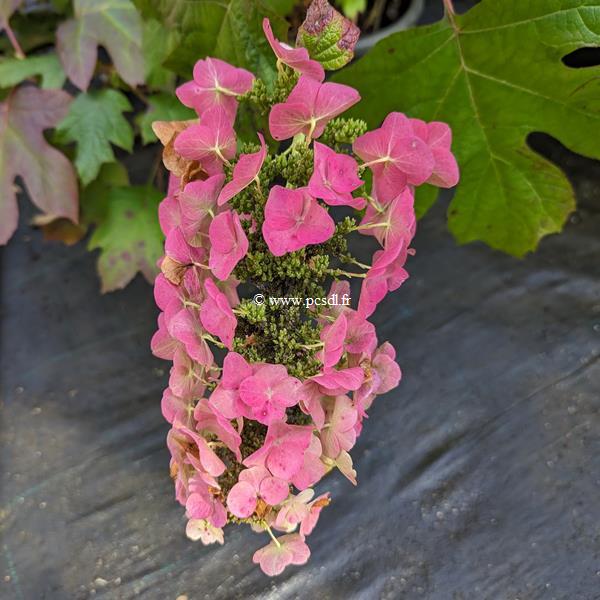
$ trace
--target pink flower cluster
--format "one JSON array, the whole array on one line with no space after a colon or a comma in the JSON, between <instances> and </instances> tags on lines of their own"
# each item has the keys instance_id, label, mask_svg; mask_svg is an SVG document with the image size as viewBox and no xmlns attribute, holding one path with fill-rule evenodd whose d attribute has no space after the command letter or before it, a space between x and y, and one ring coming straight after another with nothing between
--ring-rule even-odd
<instances>
[{"instance_id":1,"label":"pink flower cluster","mask_svg":"<svg viewBox=\"0 0 600 600\"><path fill-rule=\"evenodd\" d=\"M168 195L160 206L160 223L166 237L165 254L155 286L155 299L161 311L151 347L155 355L173 362L161 409L171 428L167 439L177 500L186 508L188 537L223 544L223 527L230 520L247 520L256 531L266 531L272 538L269 544L255 553L254 560L267 575L278 575L287 565L306 563L310 552L305 540L330 500L328 492L315 498L313 487L335 466L355 485L356 477L350 454L374 398L398 385L402 375L390 343L378 344L374 326L367 319L387 293L398 288L408 276L404 267L415 231L414 187L426 182L447 188L458 183L458 168L450 150L451 132L445 123L427 123L392 112L379 128L355 139L352 153L339 153L317 141L330 121L361 99L352 87L324 81L324 69L302 48L291 48L275 39L267 19L262 26L280 67L300 74L286 101L272 105L268 120L271 139L280 141L299 137L314 150L314 169L307 185L296 189L274 184L268 192L260 231L271 253L277 257L330 240L336 227L328 207L343 205L365 210L357 232L375 237L380 246L364 276L357 308L332 306L314 315L321 332L315 354L322 366L319 373L302 381L290 375L284 364L250 363L234 349L239 301L235 268L246 257L249 246L247 231L257 232L251 216L234 211L230 201L249 186L256 185L268 154L264 136L258 132L259 152L238 155L235 122L239 98L251 90L255 78L251 73L210 57L196 63L193 80L177 88L179 101L197 111L200 121L188 125L175 137L174 150L181 159L197 166L201 177L187 182L172 175ZM249 431L265 431L259 447L247 453L244 440ZM361 176L368 167L373 175L372 194L352 195L364 185ZM288 423L287 415L294 407L306 415L306 425ZM350 294L349 282L336 278L329 293ZM215 363L214 346L228 349L221 368ZM226 473L235 473L235 483L226 487L223 478Z\"/></svg>"}]
</instances>

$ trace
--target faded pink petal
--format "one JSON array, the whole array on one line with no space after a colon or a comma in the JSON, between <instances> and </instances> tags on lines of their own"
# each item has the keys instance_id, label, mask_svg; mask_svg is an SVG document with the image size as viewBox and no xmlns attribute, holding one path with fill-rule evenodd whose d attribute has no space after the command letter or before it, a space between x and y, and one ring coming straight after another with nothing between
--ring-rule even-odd
<instances>
[{"instance_id":1,"label":"faded pink petal","mask_svg":"<svg viewBox=\"0 0 600 600\"><path fill-rule=\"evenodd\" d=\"M365 200L360 198L353 198L351 192L361 186L363 182L358 176L358 165L353 157L343 154L338 154L327 146L315 141L314 145L314 169L308 185L308 190L312 196L323 200L330 205L348 205L361 210L365 204Z\"/></svg>"},{"instance_id":2,"label":"faded pink petal","mask_svg":"<svg viewBox=\"0 0 600 600\"><path fill-rule=\"evenodd\" d=\"M176 152L187 159L199 161L210 176L223 171L223 163L233 158L236 153L236 136L230 118L222 107L216 106L206 111L199 124L193 124L188 127L177 136L174 147Z\"/></svg>"},{"instance_id":3,"label":"faded pink petal","mask_svg":"<svg viewBox=\"0 0 600 600\"><path fill-rule=\"evenodd\" d=\"M292 478L292 482L295 487L300 490L304 490L318 482L325 474L325 466L321 459L323 452L322 445L318 437L313 434L308 449L305 451L302 466L296 474Z\"/></svg>"},{"instance_id":4,"label":"faded pink petal","mask_svg":"<svg viewBox=\"0 0 600 600\"><path fill-rule=\"evenodd\" d=\"M261 367L251 376L246 378L241 382L239 390L241 399L250 409L253 418L260 422L267 425L285 416L285 409L298 403L298 391L301 385L298 379L288 376L287 369L282 365L272 365L268 364Z\"/></svg>"},{"instance_id":5,"label":"faded pink petal","mask_svg":"<svg viewBox=\"0 0 600 600\"><path fill-rule=\"evenodd\" d=\"M320 63L310 58L308 51L304 48L292 48L285 44L279 41L275 38L268 18L263 18L263 30L268 41L274 53L279 61L302 74L306 75L320 82L324 80L325 74L324 69Z\"/></svg>"},{"instance_id":6,"label":"faded pink petal","mask_svg":"<svg viewBox=\"0 0 600 600\"><path fill-rule=\"evenodd\" d=\"M265 466L276 477L289 481L301 468L303 464L303 456L310 443L312 435L312 426L289 425L280 421L275 421L269 425L266 438L263 446L246 458L242 463L246 466Z\"/></svg>"},{"instance_id":7,"label":"faded pink petal","mask_svg":"<svg viewBox=\"0 0 600 600\"><path fill-rule=\"evenodd\" d=\"M265 208L265 220L262 227L263 236L271 252L277 257L299 249L311 244L318 244L326 241L333 235L335 228L333 220L324 208L308 193L306 188L290 189L277 185L271 188Z\"/></svg>"},{"instance_id":8,"label":"faded pink petal","mask_svg":"<svg viewBox=\"0 0 600 600\"><path fill-rule=\"evenodd\" d=\"M310 556L310 551L304 540L303 536L296 534L289 534L278 537L278 544L272 541L266 546L256 551L253 556L253 562L260 565L260 567L264 573L270 576L276 576L283 572L286 566L291 564L300 565L305 564Z\"/></svg>"},{"instance_id":9,"label":"faded pink petal","mask_svg":"<svg viewBox=\"0 0 600 600\"><path fill-rule=\"evenodd\" d=\"M347 312L347 329L346 338L344 344L345 350L350 353L357 354L365 353L369 355L375 350L377 343L377 338L375 328L373 324L369 322L357 312L351 310Z\"/></svg>"},{"instance_id":10,"label":"faded pink petal","mask_svg":"<svg viewBox=\"0 0 600 600\"><path fill-rule=\"evenodd\" d=\"M200 310L200 319L202 324L209 333L220 338L220 339L230 351L233 345L233 339L237 325L237 320L232 310L226 297L217 287L211 279L205 280L205 288L207 293L207 297L202 304Z\"/></svg>"},{"instance_id":11,"label":"faded pink petal","mask_svg":"<svg viewBox=\"0 0 600 600\"><path fill-rule=\"evenodd\" d=\"M158 209L159 221L160 226L163 233L166 236L175 228L181 225L182 216L179 203L177 199L174 195L168 195L159 205Z\"/></svg>"},{"instance_id":12,"label":"faded pink petal","mask_svg":"<svg viewBox=\"0 0 600 600\"><path fill-rule=\"evenodd\" d=\"M321 430L320 436L323 447L324 454L333 459L337 458L342 450L349 451L354 445L356 441L356 432L354 428L358 418L358 413L351 400L348 396L342 395L333 398L329 398L325 403L327 419L326 424L328 425Z\"/></svg>"},{"instance_id":13,"label":"faded pink petal","mask_svg":"<svg viewBox=\"0 0 600 600\"><path fill-rule=\"evenodd\" d=\"M151 342L151 352L157 357L166 360L172 360L175 352L179 345L179 342L172 337L169 332L166 323L164 313L160 313L158 319L158 329L153 336Z\"/></svg>"},{"instance_id":14,"label":"faded pink petal","mask_svg":"<svg viewBox=\"0 0 600 600\"><path fill-rule=\"evenodd\" d=\"M217 198L223 186L225 176L221 174L216 174L205 180L198 180L188 183L179 195L178 199L181 212L182 230L187 241L191 244L199 232L206 233L209 224L217 211ZM194 243L195 247L202 244Z\"/></svg>"},{"instance_id":15,"label":"faded pink petal","mask_svg":"<svg viewBox=\"0 0 600 600\"><path fill-rule=\"evenodd\" d=\"M185 83L176 89L176 94L178 98L184 105L194 109L201 116L210 109L216 106L222 107L232 122L235 118L237 107L236 96L244 94L252 88L254 77L252 73L243 69L235 67L221 60L209 57L196 62L193 72L193 80Z\"/></svg>"},{"instance_id":16,"label":"faded pink petal","mask_svg":"<svg viewBox=\"0 0 600 600\"><path fill-rule=\"evenodd\" d=\"M241 439L240 435L231 424L229 420L218 413L209 402L206 398L201 398L196 405L194 412L194 418L196 421L196 429L200 432L206 431L215 435L234 453L238 461L243 460L240 451Z\"/></svg>"},{"instance_id":17,"label":"faded pink petal","mask_svg":"<svg viewBox=\"0 0 600 600\"><path fill-rule=\"evenodd\" d=\"M267 154L267 150L263 136L259 131L258 135L262 149L255 153L240 155L238 161L234 167L232 180L224 186L218 197L218 205L220 206L224 204L244 189L254 181L258 181L258 175L261 169Z\"/></svg>"},{"instance_id":18,"label":"faded pink petal","mask_svg":"<svg viewBox=\"0 0 600 600\"><path fill-rule=\"evenodd\" d=\"M408 247L415 233L416 227L416 218L414 210L414 194L410 188L406 188L391 201L383 206L380 212L370 204L367 208L364 217L359 226L359 232L365 235L373 235L386 250L390 250L400 246Z\"/></svg>"},{"instance_id":19,"label":"faded pink petal","mask_svg":"<svg viewBox=\"0 0 600 600\"><path fill-rule=\"evenodd\" d=\"M341 313L334 322L324 327L320 334L320 338L324 345L322 353L322 361L325 369L335 366L339 362L344 350L344 341L346 337L347 329L347 320L345 314Z\"/></svg>"},{"instance_id":20,"label":"faded pink petal","mask_svg":"<svg viewBox=\"0 0 600 600\"><path fill-rule=\"evenodd\" d=\"M396 354L392 345L385 341L375 353L372 363L373 368L377 371L381 382L376 391L377 394L383 394L397 387L401 379L401 370L395 359Z\"/></svg>"},{"instance_id":21,"label":"faded pink petal","mask_svg":"<svg viewBox=\"0 0 600 600\"><path fill-rule=\"evenodd\" d=\"M289 493L289 486L284 480L275 477L267 476L261 482L259 488L259 493L266 503L272 506L279 504L286 499Z\"/></svg>"},{"instance_id":22,"label":"faded pink petal","mask_svg":"<svg viewBox=\"0 0 600 600\"><path fill-rule=\"evenodd\" d=\"M170 371L169 386L176 395L185 398L202 396L207 386L202 382L203 376L203 366L193 361L182 348L175 350L173 358L173 365Z\"/></svg>"},{"instance_id":23,"label":"faded pink petal","mask_svg":"<svg viewBox=\"0 0 600 600\"><path fill-rule=\"evenodd\" d=\"M352 367L341 370L328 370L322 374L311 377L310 379L325 389L331 394L340 391L343 393L358 389L364 380L364 371L359 367Z\"/></svg>"},{"instance_id":24,"label":"faded pink petal","mask_svg":"<svg viewBox=\"0 0 600 600\"><path fill-rule=\"evenodd\" d=\"M269 117L269 127L272 137L277 140L284 140L292 137L298 133L302 133L311 138L318 138L323 132L328 122L349 108L360 100L358 92L349 86L330 82L322 83L303 74L285 102L276 104L272 107Z\"/></svg>"},{"instance_id":25,"label":"faded pink petal","mask_svg":"<svg viewBox=\"0 0 600 600\"><path fill-rule=\"evenodd\" d=\"M184 345L187 353L195 360L203 365L213 365L214 357L203 336L204 331L199 318L191 309L182 309L170 319L168 326L170 335Z\"/></svg>"},{"instance_id":26,"label":"faded pink petal","mask_svg":"<svg viewBox=\"0 0 600 600\"><path fill-rule=\"evenodd\" d=\"M257 496L256 491L250 483L243 481L238 481L231 489L227 497L227 505L231 513L240 518L246 518L253 514L257 503Z\"/></svg>"},{"instance_id":27,"label":"faded pink petal","mask_svg":"<svg viewBox=\"0 0 600 600\"><path fill-rule=\"evenodd\" d=\"M190 519L186 526L186 534L189 539L193 541L201 540L204 545L208 545L216 542L222 545L224 542L223 530L212 525L203 519Z\"/></svg>"},{"instance_id":28,"label":"faded pink petal","mask_svg":"<svg viewBox=\"0 0 600 600\"><path fill-rule=\"evenodd\" d=\"M323 494L315 499L308 505L309 511L306 517L302 520L300 528L300 534L304 536L308 535L312 532L318 521L322 509L330 503L330 495L329 492Z\"/></svg>"},{"instance_id":29,"label":"faded pink petal","mask_svg":"<svg viewBox=\"0 0 600 600\"><path fill-rule=\"evenodd\" d=\"M290 530L303 520L309 514L308 504L314 495L314 490L310 489L305 489L297 495L290 495L288 499L283 503L277 515L275 522L275 526L282 531Z\"/></svg>"},{"instance_id":30,"label":"faded pink petal","mask_svg":"<svg viewBox=\"0 0 600 600\"><path fill-rule=\"evenodd\" d=\"M248 250L248 240L241 224L239 216L235 211L228 210L214 217L209 229L209 235L211 246L210 251L209 266L214 276L223 281L227 279L237 264L246 254Z\"/></svg>"}]
</instances>

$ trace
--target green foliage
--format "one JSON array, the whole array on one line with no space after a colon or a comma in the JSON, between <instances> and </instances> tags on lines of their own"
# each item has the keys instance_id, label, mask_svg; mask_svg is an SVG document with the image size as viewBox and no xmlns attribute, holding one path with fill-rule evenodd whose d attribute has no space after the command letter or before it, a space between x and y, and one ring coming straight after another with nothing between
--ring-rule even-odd
<instances>
[{"instance_id":1,"label":"green foliage","mask_svg":"<svg viewBox=\"0 0 600 600\"><path fill-rule=\"evenodd\" d=\"M163 252L163 236L158 223L157 208L163 195L157 190L147 186L129 186L127 187L110 187L106 196L103 219L96 228L89 242L89 250L100 249L101 253L98 262L98 269L102 282L102 293L123 288L131 281L139 270L149 282L153 281L157 271L156 264Z\"/></svg>"},{"instance_id":2,"label":"green foliage","mask_svg":"<svg viewBox=\"0 0 600 600\"><path fill-rule=\"evenodd\" d=\"M174 28L181 36L177 47L168 58L166 65L180 75L189 78L194 64L200 57L214 56L250 70L258 76L271 80L275 78L275 59L262 31L262 20L265 16L270 18L275 33L283 38L287 28L286 22L276 11L286 9L286 3L273 1L251 0L136 0L136 4L145 16L156 18Z\"/></svg>"},{"instance_id":3,"label":"green foliage","mask_svg":"<svg viewBox=\"0 0 600 600\"><path fill-rule=\"evenodd\" d=\"M62 88L66 78L63 68L55 52L45 54L27 57L23 59L14 58L0 59L0 88L7 88L18 84L27 79L38 76L41 78L41 87L44 89L58 89Z\"/></svg>"},{"instance_id":4,"label":"green foliage","mask_svg":"<svg viewBox=\"0 0 600 600\"><path fill-rule=\"evenodd\" d=\"M572 69L560 62L564 56L580 47L600 45L600 3L596 0L530 0L524 3L505 0L485 0L464 15L449 14L436 24L391 35L360 60L334 79L358 87L363 99L353 112L376 127L390 110L399 110L423 119L448 121L455 137L453 147L462 169L461 180L449 210L449 226L459 243L482 240L494 247L518 256L534 249L542 236L560 230L574 205L573 193L564 174L552 164L531 150L525 141L529 133L539 130L551 134L572 150L591 157L600 158L600 136L592 134L600 127L600 68ZM419 212L423 213L433 199L429 190L419 197Z\"/></svg>"},{"instance_id":5,"label":"green foliage","mask_svg":"<svg viewBox=\"0 0 600 600\"><path fill-rule=\"evenodd\" d=\"M115 161L115 157L110 143L130 152L133 146L133 130L122 113L133 109L126 96L117 90L107 89L80 94L73 102L66 117L57 127L57 137L62 142L75 142L77 146L75 164L82 183L86 185L96 177L102 164Z\"/></svg>"},{"instance_id":6,"label":"green foliage","mask_svg":"<svg viewBox=\"0 0 600 600\"><path fill-rule=\"evenodd\" d=\"M148 109L143 113L136 115L136 122L140 129L143 144L147 144L158 141L152 129L152 122L157 121L164 121L185 120L197 118L196 112L182 105L172 93L159 93L148 97Z\"/></svg>"}]
</instances>

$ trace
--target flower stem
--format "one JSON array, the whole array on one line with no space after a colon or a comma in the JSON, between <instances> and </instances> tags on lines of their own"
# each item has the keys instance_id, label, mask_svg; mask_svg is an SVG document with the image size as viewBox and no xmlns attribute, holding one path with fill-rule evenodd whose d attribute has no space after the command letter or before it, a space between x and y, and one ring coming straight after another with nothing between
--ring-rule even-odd
<instances>
[{"instance_id":1,"label":"flower stem","mask_svg":"<svg viewBox=\"0 0 600 600\"><path fill-rule=\"evenodd\" d=\"M264 522L263 520L263 524L266 530L278 548L280 548L281 544L274 535L270 527L265 520Z\"/></svg>"},{"instance_id":2,"label":"flower stem","mask_svg":"<svg viewBox=\"0 0 600 600\"><path fill-rule=\"evenodd\" d=\"M328 273L334 276L344 275L350 277L366 278L366 274L362 273L354 273L346 271L339 269L328 269Z\"/></svg>"}]
</instances>

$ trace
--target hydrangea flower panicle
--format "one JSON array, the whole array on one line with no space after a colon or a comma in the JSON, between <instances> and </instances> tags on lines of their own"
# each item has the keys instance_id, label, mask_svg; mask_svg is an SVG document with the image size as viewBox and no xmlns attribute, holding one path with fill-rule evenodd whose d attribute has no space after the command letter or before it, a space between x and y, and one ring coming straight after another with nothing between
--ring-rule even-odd
<instances>
[{"instance_id":1,"label":"hydrangea flower panicle","mask_svg":"<svg viewBox=\"0 0 600 600\"><path fill-rule=\"evenodd\" d=\"M402 375L392 345L378 342L375 326L368 320L384 297L408 279L407 264L416 227L414 188L424 182L446 188L458 181L458 167L451 151L451 130L441 122L427 123L395 111L386 117L380 128L365 133L367 124L339 116L361 98L352 87L324 81L324 68L303 48L291 48L274 37L268 18L263 23L266 38L277 58L277 81L266 83L245 70L210 57L196 62L193 80L176 89L181 102L197 110L200 120L154 123L154 129L164 146L163 162L170 172L167 194L159 207L159 223L167 239L153 295L161 312L151 346L154 355L172 362L160 409L171 427L167 439L176 500L185 508L188 538L207 544L223 542L226 523L247 523L253 531L269 535L272 540L252 557L266 575L276 576L290 564L304 564L311 555L305 537L313 531L323 508L330 503L329 491L315 498L313 487L335 468L356 486L357 473L350 455L376 397L398 386ZM268 117L269 131L258 132L259 150L238 142L234 126L239 104ZM336 32L342 17L321 0L301 29L301 42L310 48L320 31ZM370 259L355 259L349 242L367 234L378 247ZM337 45L350 58L357 29L343 25ZM361 279L360 296L350 303L352 276ZM312 306L295 302L276 304L271 299L313 298Z\"/></svg>"}]
</instances>

